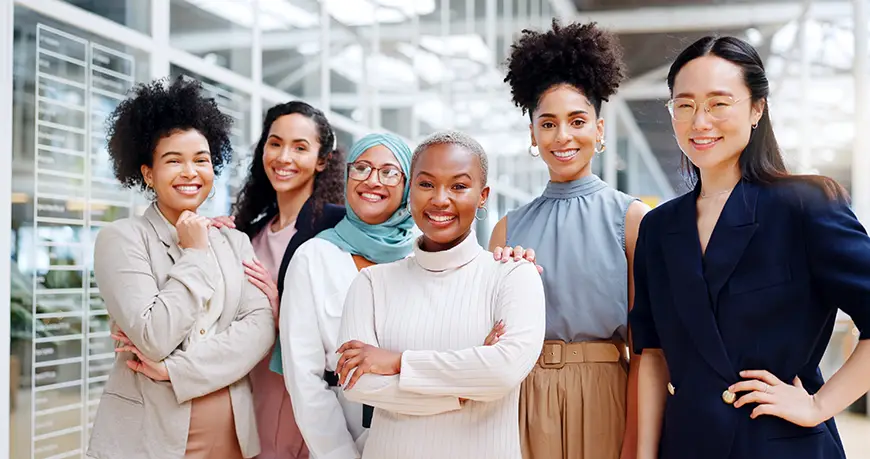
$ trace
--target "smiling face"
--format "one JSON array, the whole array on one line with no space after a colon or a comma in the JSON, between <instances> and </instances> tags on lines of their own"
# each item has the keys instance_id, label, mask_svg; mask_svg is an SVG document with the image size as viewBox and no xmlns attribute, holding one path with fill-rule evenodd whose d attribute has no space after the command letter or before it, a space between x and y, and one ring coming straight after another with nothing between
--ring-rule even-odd
<instances>
[{"instance_id":1,"label":"smiling face","mask_svg":"<svg viewBox=\"0 0 870 459\"><path fill-rule=\"evenodd\" d=\"M537 146L541 157L548 166L551 180L555 182L565 182L575 180L591 173L591 160L595 153L596 142L603 138L604 130L604 121L598 118L595 109L583 92L571 85L561 84L550 88L541 96L540 101L532 115L531 134L532 145Z\"/></svg>"},{"instance_id":2,"label":"smiling face","mask_svg":"<svg viewBox=\"0 0 870 459\"><path fill-rule=\"evenodd\" d=\"M378 145L368 149L349 166L349 172L347 184L346 201L356 215L366 224L373 225L384 223L396 212L402 204L402 200L405 188L404 177L400 164L393 153L386 146ZM370 174L367 178L360 180L366 173Z\"/></svg>"},{"instance_id":3,"label":"smiling face","mask_svg":"<svg viewBox=\"0 0 870 459\"><path fill-rule=\"evenodd\" d=\"M753 103L741 69L736 65L715 55L706 55L691 61L681 68L674 79L673 96L676 111L681 106L691 111L691 104L684 101L693 100L696 108L690 120L672 120L673 129L680 148L693 164L703 170L713 171L738 167L739 158L749 141L753 126L761 117L764 107L763 100ZM704 109L704 102L712 97L724 97L718 108L710 107L718 114L715 118ZM723 104L732 104L723 110Z\"/></svg>"},{"instance_id":4,"label":"smiling face","mask_svg":"<svg viewBox=\"0 0 870 459\"><path fill-rule=\"evenodd\" d=\"M489 188L485 186L480 160L477 155L460 146L452 144L435 144L420 153L414 165L412 184L410 195L412 217L423 234L421 246L425 251L437 251L446 250L460 243L468 236L474 223L477 210L484 205L489 193Z\"/></svg>"},{"instance_id":5,"label":"smiling face","mask_svg":"<svg viewBox=\"0 0 870 459\"><path fill-rule=\"evenodd\" d=\"M207 198L212 189L215 175L208 141L199 131L191 129L184 131L175 131L160 139L156 144L153 155L152 166L142 165L141 171L147 185L155 191L158 208L173 225L180 214L186 210L195 212Z\"/></svg>"},{"instance_id":6,"label":"smiling face","mask_svg":"<svg viewBox=\"0 0 870 459\"><path fill-rule=\"evenodd\" d=\"M263 166L271 184L278 194L305 191L310 193L313 189L315 175L326 167L326 162L318 158L318 153L321 147L317 127L314 121L304 115L295 113L278 117L272 124L263 151Z\"/></svg>"}]
</instances>

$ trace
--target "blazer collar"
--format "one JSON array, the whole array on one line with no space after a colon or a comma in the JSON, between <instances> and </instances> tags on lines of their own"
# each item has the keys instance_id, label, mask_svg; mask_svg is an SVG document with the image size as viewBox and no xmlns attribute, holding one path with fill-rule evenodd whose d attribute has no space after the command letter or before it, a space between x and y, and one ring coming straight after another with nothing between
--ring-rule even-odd
<instances>
[{"instance_id":1,"label":"blazer collar","mask_svg":"<svg viewBox=\"0 0 870 459\"><path fill-rule=\"evenodd\" d=\"M166 249L169 256L172 258L173 262L177 262L181 255L181 251L173 237L169 225L158 209L155 201L146 210L144 214L145 219L149 222L154 229L159 239Z\"/></svg>"}]
</instances>

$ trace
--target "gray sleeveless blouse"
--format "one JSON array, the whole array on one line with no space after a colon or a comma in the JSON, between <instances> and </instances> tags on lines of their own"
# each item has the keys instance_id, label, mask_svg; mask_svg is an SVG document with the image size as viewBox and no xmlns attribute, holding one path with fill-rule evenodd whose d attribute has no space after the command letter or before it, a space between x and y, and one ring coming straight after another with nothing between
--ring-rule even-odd
<instances>
[{"instance_id":1,"label":"gray sleeveless blouse","mask_svg":"<svg viewBox=\"0 0 870 459\"><path fill-rule=\"evenodd\" d=\"M546 299L546 339L557 339L572 342L618 338L627 339L628 272L625 251L625 217L629 206L636 199L612 188L594 174L571 182L559 183L550 182L541 197L507 214L507 245L535 249L538 264L544 268L543 277Z\"/></svg>"}]
</instances>

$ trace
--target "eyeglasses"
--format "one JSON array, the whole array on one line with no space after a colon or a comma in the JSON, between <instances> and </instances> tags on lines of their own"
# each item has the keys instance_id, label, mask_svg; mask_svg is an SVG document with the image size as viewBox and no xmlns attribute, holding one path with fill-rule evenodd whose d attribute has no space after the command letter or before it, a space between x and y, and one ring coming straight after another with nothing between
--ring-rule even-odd
<instances>
[{"instance_id":1,"label":"eyeglasses","mask_svg":"<svg viewBox=\"0 0 870 459\"><path fill-rule=\"evenodd\" d=\"M378 168L366 162L356 162L348 165L348 178L359 181L366 181L371 175L373 171L377 171L379 181L382 185L390 187L396 186L403 182L404 173L397 166L388 165Z\"/></svg>"},{"instance_id":2,"label":"eyeglasses","mask_svg":"<svg viewBox=\"0 0 870 459\"><path fill-rule=\"evenodd\" d=\"M707 99L700 104L708 114L715 120L721 121L729 118L731 114L733 106L750 98L746 97L736 100L729 96L715 96ZM666 106L673 120L678 121L690 121L694 118L697 108L697 104L694 99L684 98L677 98L667 101Z\"/></svg>"}]
</instances>

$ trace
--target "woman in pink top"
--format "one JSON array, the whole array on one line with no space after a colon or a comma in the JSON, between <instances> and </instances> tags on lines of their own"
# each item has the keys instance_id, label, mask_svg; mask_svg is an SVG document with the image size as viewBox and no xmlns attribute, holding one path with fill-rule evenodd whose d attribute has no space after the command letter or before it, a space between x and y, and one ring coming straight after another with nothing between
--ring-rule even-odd
<instances>
[{"instance_id":1,"label":"woman in pink top","mask_svg":"<svg viewBox=\"0 0 870 459\"><path fill-rule=\"evenodd\" d=\"M261 136L255 150L248 177L235 206L233 218L219 218L217 223L237 228L250 236L257 260L244 264L249 280L268 295L277 324L279 302L285 270L296 248L322 230L334 227L345 215L343 204L344 161L336 146L335 134L322 112L304 102L295 101L271 107L266 115ZM282 375L270 370L270 361L280 362L280 357L269 356L259 363L250 374L254 398L257 425L262 449L258 459L307 459L309 454L295 421L291 404Z\"/></svg>"}]
</instances>

